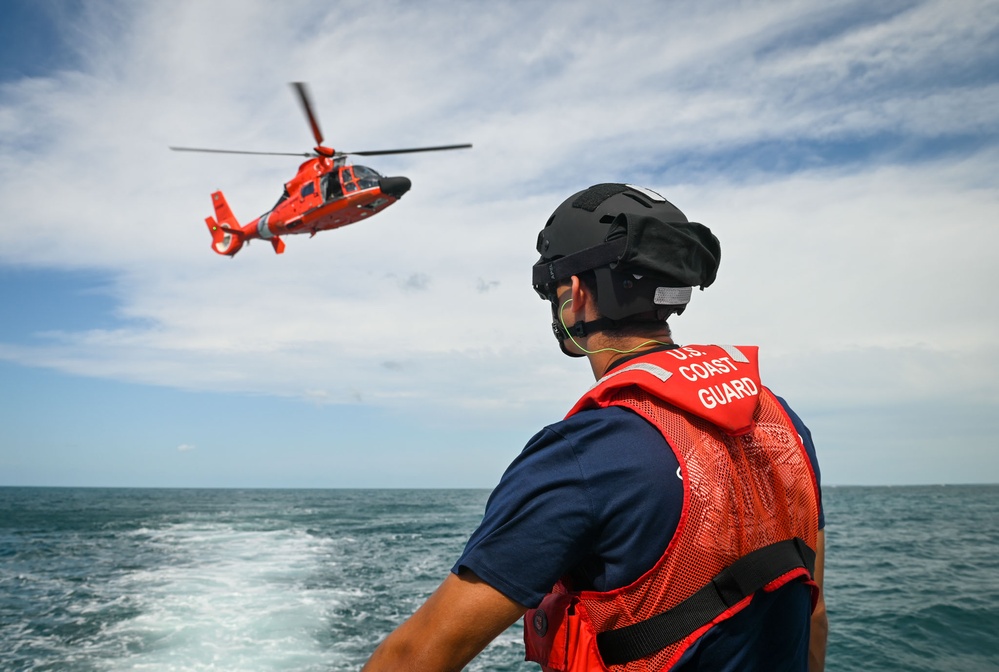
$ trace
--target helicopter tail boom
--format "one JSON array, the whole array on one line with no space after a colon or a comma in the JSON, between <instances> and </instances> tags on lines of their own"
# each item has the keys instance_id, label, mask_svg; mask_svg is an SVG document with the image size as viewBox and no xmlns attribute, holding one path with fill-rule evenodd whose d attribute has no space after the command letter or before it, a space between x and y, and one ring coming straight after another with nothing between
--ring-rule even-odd
<instances>
[{"instance_id":1,"label":"helicopter tail boom","mask_svg":"<svg viewBox=\"0 0 999 672\"><path fill-rule=\"evenodd\" d=\"M244 243L245 235L239 228L238 222L233 215L221 191L212 193L212 198L216 216L204 219L212 237L212 248L217 254L232 256L236 254Z\"/></svg>"}]
</instances>

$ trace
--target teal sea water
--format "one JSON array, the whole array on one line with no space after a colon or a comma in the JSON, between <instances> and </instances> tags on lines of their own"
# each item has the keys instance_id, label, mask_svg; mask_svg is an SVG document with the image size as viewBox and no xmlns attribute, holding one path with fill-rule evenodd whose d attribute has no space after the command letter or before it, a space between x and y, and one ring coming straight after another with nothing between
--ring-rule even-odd
<instances>
[{"instance_id":1,"label":"teal sea water","mask_svg":"<svg viewBox=\"0 0 999 672\"><path fill-rule=\"evenodd\" d=\"M487 490L169 490L0 488L0 670L141 671L208 670L357 670L382 636L414 610L443 578L481 516ZM999 486L879 487L826 488L827 542L826 585L831 627L827 670L999 671ZM468 670L537 670L523 661L519 628L515 626L493 643Z\"/></svg>"}]
</instances>

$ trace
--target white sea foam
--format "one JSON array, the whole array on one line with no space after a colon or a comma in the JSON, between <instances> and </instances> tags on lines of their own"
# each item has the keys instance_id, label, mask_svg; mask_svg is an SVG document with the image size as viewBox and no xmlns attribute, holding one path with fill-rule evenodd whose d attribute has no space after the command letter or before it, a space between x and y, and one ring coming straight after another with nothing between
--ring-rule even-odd
<instances>
[{"instance_id":1,"label":"white sea foam","mask_svg":"<svg viewBox=\"0 0 999 672\"><path fill-rule=\"evenodd\" d=\"M214 671L241 672L357 670L383 637L417 608L442 579L480 517L486 492L418 491L199 491L142 490L0 491L0 514L11 521L0 529L0 550L9 549L0 566L0 669L22 672ZM469 672L527 670L516 628L505 634L468 667Z\"/></svg>"},{"instance_id":2,"label":"white sea foam","mask_svg":"<svg viewBox=\"0 0 999 672\"><path fill-rule=\"evenodd\" d=\"M108 626L107 639L127 643L125 650L101 661L101 670L295 670L328 669L335 663L333 651L321 644L320 631L328 609L356 597L356 592L309 586L328 551L328 541L297 530L245 531L213 523L186 523L150 533L152 543L169 550L167 561L155 567L122 575L109 589L133 599L140 613L134 617Z\"/></svg>"}]
</instances>

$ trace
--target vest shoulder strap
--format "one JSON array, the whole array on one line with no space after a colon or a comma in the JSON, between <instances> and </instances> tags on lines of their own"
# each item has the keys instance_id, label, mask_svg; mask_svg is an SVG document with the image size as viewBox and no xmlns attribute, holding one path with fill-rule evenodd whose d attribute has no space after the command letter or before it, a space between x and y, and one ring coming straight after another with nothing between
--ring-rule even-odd
<instances>
[{"instance_id":1,"label":"vest shoulder strap","mask_svg":"<svg viewBox=\"0 0 999 672\"><path fill-rule=\"evenodd\" d=\"M682 640L744 599L778 579L801 569L807 570L809 578L814 573L815 553L801 538L794 538L763 547L744 556L715 576L707 585L673 608L645 620L619 629L597 633L597 645L601 656L607 665L618 665L651 656L666 647Z\"/></svg>"}]
</instances>

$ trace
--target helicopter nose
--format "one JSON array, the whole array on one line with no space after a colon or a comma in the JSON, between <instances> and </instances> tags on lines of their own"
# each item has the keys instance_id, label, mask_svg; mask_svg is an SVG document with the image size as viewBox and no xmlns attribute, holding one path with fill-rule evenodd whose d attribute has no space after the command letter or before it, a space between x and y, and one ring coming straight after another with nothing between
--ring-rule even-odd
<instances>
[{"instance_id":1,"label":"helicopter nose","mask_svg":"<svg viewBox=\"0 0 999 672\"><path fill-rule=\"evenodd\" d=\"M379 186L382 192L398 199L411 189L412 183L407 177L382 177L379 181Z\"/></svg>"}]
</instances>

